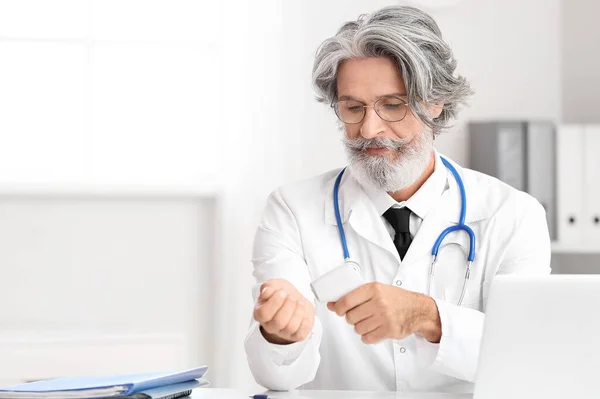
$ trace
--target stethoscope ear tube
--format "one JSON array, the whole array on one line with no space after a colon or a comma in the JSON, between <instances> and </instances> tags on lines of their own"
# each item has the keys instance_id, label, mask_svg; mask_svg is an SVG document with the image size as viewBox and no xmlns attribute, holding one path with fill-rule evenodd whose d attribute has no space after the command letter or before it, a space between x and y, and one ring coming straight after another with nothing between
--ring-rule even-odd
<instances>
[{"instance_id":1,"label":"stethoscope ear tube","mask_svg":"<svg viewBox=\"0 0 600 399\"><path fill-rule=\"evenodd\" d=\"M475 234L472 229L468 225L460 225L451 226L445 229L438 237L435 242L431 252L434 257L437 257L442 243L446 236L452 232L462 230L466 232L469 236L469 252L467 255L467 259L470 263L474 261L475 253Z\"/></svg>"}]
</instances>

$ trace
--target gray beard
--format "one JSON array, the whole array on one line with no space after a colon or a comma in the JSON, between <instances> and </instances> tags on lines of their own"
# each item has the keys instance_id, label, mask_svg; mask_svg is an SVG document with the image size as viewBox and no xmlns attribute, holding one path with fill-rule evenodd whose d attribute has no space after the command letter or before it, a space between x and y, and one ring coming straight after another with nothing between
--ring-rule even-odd
<instances>
[{"instance_id":1,"label":"gray beard","mask_svg":"<svg viewBox=\"0 0 600 399\"><path fill-rule=\"evenodd\" d=\"M361 138L349 139L344 135L343 141L350 164L349 168L354 176L361 185L369 186L377 190L382 190L386 192L394 192L407 187L415 183L423 173L429 162L433 148L433 135L426 131L417 134L412 141L401 139L382 138L368 139ZM390 161L388 155L369 155L363 150L377 147L390 149L398 153L396 161Z\"/></svg>"}]
</instances>

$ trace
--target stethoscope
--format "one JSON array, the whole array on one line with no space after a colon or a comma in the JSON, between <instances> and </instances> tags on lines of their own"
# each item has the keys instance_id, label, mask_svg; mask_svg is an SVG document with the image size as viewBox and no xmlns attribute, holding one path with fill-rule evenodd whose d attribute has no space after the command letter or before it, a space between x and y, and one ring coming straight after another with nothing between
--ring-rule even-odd
<instances>
[{"instance_id":1,"label":"stethoscope","mask_svg":"<svg viewBox=\"0 0 600 399\"><path fill-rule=\"evenodd\" d=\"M441 156L442 163L450 170L454 177L460 190L461 200L461 210L458 224L449 227L442 231L435 242L431 251L433 258L429 271L429 281L427 294L430 295L433 286L435 269L439 256L440 251L447 246L452 245L457 245L465 254L467 261L466 271L462 289L458 304L460 306L463 300L470 275L471 267L475 257L475 234L471 228L465 224L466 212L466 195L463 182L458 172L452 164ZM345 167L337 176L334 186L333 198L336 221L342 245L345 262L353 264L353 268L357 269L359 266L357 262L353 261L350 257L345 234L341 218L339 206L339 188L341 180L345 170ZM443 241L449 233L463 229L469 236L469 252L467 254L464 248L458 243L449 243L442 245Z\"/></svg>"}]
</instances>

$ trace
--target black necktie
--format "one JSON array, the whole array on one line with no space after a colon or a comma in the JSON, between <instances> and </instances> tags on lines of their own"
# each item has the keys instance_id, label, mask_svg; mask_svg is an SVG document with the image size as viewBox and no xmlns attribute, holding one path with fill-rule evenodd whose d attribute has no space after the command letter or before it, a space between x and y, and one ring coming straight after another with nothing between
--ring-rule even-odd
<instances>
[{"instance_id":1,"label":"black necktie","mask_svg":"<svg viewBox=\"0 0 600 399\"><path fill-rule=\"evenodd\" d=\"M411 211L406 207L401 208L390 208L382 215L391 225L395 229L394 244L402 260L406 253L412 241L409 228L409 224Z\"/></svg>"}]
</instances>

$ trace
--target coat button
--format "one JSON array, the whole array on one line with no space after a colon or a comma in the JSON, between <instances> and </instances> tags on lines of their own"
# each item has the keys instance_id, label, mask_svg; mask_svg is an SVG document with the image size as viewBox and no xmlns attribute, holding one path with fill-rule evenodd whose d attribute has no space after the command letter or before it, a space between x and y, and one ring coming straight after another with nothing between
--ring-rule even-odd
<instances>
[{"instance_id":1,"label":"coat button","mask_svg":"<svg viewBox=\"0 0 600 399\"><path fill-rule=\"evenodd\" d=\"M405 353L406 351L405 347L402 347L399 349L400 353Z\"/></svg>"},{"instance_id":2,"label":"coat button","mask_svg":"<svg viewBox=\"0 0 600 399\"><path fill-rule=\"evenodd\" d=\"M402 285L402 281L398 279L398 280L395 281L395 285L399 287Z\"/></svg>"}]
</instances>

